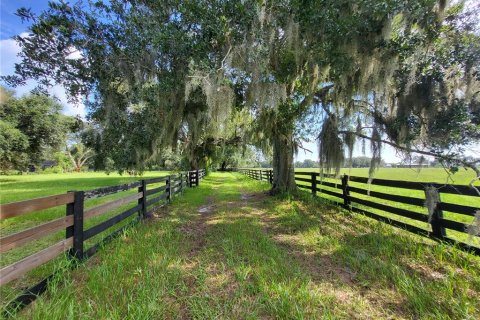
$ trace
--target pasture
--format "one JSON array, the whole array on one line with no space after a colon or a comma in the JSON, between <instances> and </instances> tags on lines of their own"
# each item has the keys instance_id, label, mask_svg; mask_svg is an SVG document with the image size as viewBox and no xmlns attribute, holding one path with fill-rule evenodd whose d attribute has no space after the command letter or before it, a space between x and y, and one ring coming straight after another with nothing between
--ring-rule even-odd
<instances>
[{"instance_id":1,"label":"pasture","mask_svg":"<svg viewBox=\"0 0 480 320\"><path fill-rule=\"evenodd\" d=\"M268 198L261 196L262 201L249 204L249 196L268 189L268 184L245 180L238 174L216 173L201 188L187 191L186 198L175 200L171 208L173 215L168 217L161 215L153 223L130 229L111 247L107 247L93 261L101 261L101 266L89 261L72 273L66 271L50 285L49 293L21 314L26 317L41 318L50 310L59 315L78 311L72 296L81 296L80 306L85 307L92 316L105 316L115 309L110 301L97 311L89 309L91 298L101 302L104 288L114 288L122 270L132 275L122 285L126 291L133 290L133 282L141 282L141 296L150 295L167 298L174 290L180 290L181 302L161 301L159 306L137 306L115 295L115 302L124 303L135 312L146 312L153 316L160 312L166 312L174 317L186 312L200 317L234 313L241 317L248 312L247 301L276 297L271 304L258 303L253 306L256 315L282 314L288 317L317 315L315 308L320 307L323 314L352 315L344 304L336 305L337 296L345 293L357 312L382 316L439 316L443 311L454 316L475 314L474 309L478 307L471 300L472 294L477 297L480 290L480 284L467 280L477 277L480 269L478 257L466 255L445 245L434 243L356 214L350 214L325 202L322 198L339 201L334 197L318 193L319 197L314 199L303 193L294 198ZM50 174L10 176L0 176L0 190L1 204L61 193L71 190L86 190L166 175L170 172L147 172L143 177L98 173ZM375 178L415 181L467 183L471 178L471 172L460 172L449 178L443 169L380 169ZM20 293L23 288L49 274L52 270L65 268L64 258L60 257L34 270L24 277L0 289L0 301L3 305ZM1 237L39 224L45 221L65 215L65 207L59 207L2 221ZM2 267L56 242L65 236L63 230L26 246L2 254ZM272 266L263 265L261 255L269 256L276 267L283 268L287 261L296 265L294 272L285 270L264 288L256 287L259 293L250 292L252 277L265 282L274 275L262 269ZM195 264L200 263L202 269L197 272L184 271L180 265L192 263L185 247L196 251L195 241L211 241L207 251L195 257ZM202 228L189 230L191 224L197 225L198 218L208 225L232 220L232 226L219 226L219 235L205 234ZM424 192L371 185L372 190L422 197ZM226 239L241 242L235 249L222 246L223 258L207 253ZM136 192L131 190L86 202L87 208ZM387 300L380 297L380 292L387 293L390 299L404 299L407 306L399 305L392 309L386 309ZM214 208L218 218L209 218L205 222L196 210L203 206ZM210 281L218 281L222 291L210 297L203 296L200 291L213 285ZM86 222L85 229L125 210L123 206L106 215ZM172 262L176 271L161 277L160 283L154 284L145 278L167 271ZM453 286L465 294L454 308L447 305L456 299L447 289ZM327 260L334 278L326 280L330 274L319 270L324 258L314 259L328 254L333 253ZM231 257L238 249L253 260L246 266ZM225 300L226 281L236 283L232 302ZM469 205L480 205L471 197L448 195L450 201L469 201ZM344 173L359 176L368 176L368 169L342 169ZM429 295L435 290L441 290L441 304L428 311L435 303ZM446 212L445 216L469 223L473 218ZM373 267L380 254L387 254L390 263ZM320 272L321 284L313 290L308 283L319 281L312 271ZM265 241L266 248L261 249L250 243L251 239ZM403 217L394 218L426 228L429 226ZM396 204L406 208L425 213L425 208ZM306 258L298 254L298 250L313 252L313 256ZM420 289L430 277L440 277L432 284ZM185 305L182 299L190 299L199 298L198 303ZM127 311L120 307L113 317L121 318ZM460 240L471 241L462 234L449 231ZM452 276L448 270L462 270L463 276ZM369 297L360 296L363 285L368 289ZM189 282L191 277L202 277L199 284ZM359 260L358 252L366 252L367 258ZM220 276L217 270L228 270L228 276ZM394 215L376 210L374 211L390 218ZM291 279L295 276L301 276L300 284ZM426 261L434 261L439 265L429 266ZM100 238L95 237L88 241L95 244ZM393 281L394 288L387 288L388 281ZM412 275L401 274L410 270L416 270ZM395 253L401 246L406 247L399 254ZM156 265L150 271L145 264ZM157 244L154 237L162 233L168 234L159 236ZM142 247L141 242L146 240L149 245ZM326 291L323 295L317 292L318 288ZM318 171L313 168L296 171ZM239 297L247 293L246 301ZM286 296L276 298L282 291ZM407 264L400 263L406 259L411 262ZM369 267L361 267L360 260ZM325 179L338 183L338 179ZM287 285L280 292L280 285ZM139 265L134 257L140 257ZM283 305L289 301L293 306ZM181 235L185 228L187 235ZM218 265L214 259L221 259ZM295 289L298 284L302 291ZM375 278L378 272L380 280Z\"/></svg>"},{"instance_id":2,"label":"pasture","mask_svg":"<svg viewBox=\"0 0 480 320\"><path fill-rule=\"evenodd\" d=\"M380 168L376 173L374 178L381 179L406 181L421 182L435 182L443 184L447 184L468 185L474 176L473 170L466 170L462 169L454 174L450 174L441 168L424 168L420 169L400 168ZM349 185L356 187L384 193L388 193L393 195L408 196L421 199L425 199L425 195L424 191L364 184L362 183L350 182ZM352 195L358 198L389 205L400 208L424 214L428 214L427 208L423 206L410 205L376 198L352 192ZM451 194L441 194L441 201L457 204L480 208L480 197L476 197ZM394 219L426 230L430 230L429 224L399 216L376 209L369 208L370 211L385 217ZM453 230L447 230L446 235L454 239L459 240L475 246L480 247L480 239L477 237L472 237ZM470 225L476 223L475 217L444 211L444 217L453 221L456 221ZM351 176L368 177L368 168L341 168L341 175L346 174ZM342 202L338 198L327 194L317 193L318 196L337 202ZM336 193L341 194L341 190L322 185L322 188ZM295 171L318 172L318 168L296 169ZM323 181L341 184L340 179L335 179L325 178ZM480 188L480 181L477 180L474 185ZM306 185L309 183L303 182L296 182L300 185ZM366 206L358 205L359 208L366 209Z\"/></svg>"},{"instance_id":3,"label":"pasture","mask_svg":"<svg viewBox=\"0 0 480 320\"><path fill-rule=\"evenodd\" d=\"M75 317L121 319L126 318L257 319L280 318L287 319L316 318L369 319L373 318L474 319L480 317L480 261L478 257L343 210L311 196L268 197L265 193L269 188L268 184L252 180L235 173L211 173L198 188L186 190L184 195L159 212L156 218L129 230L74 271L66 272L52 283L48 292L17 316L21 319L68 318Z\"/></svg>"},{"instance_id":4,"label":"pasture","mask_svg":"<svg viewBox=\"0 0 480 320\"><path fill-rule=\"evenodd\" d=\"M122 184L138 180L168 175L168 171L147 172L142 176L131 176L114 173L107 175L103 172L58 174L34 174L22 175L0 176L0 203L7 203L64 193L76 190L88 190L97 188ZM61 206L0 221L0 236L4 237L24 229L30 228L48 221L65 216L65 207ZM2 253L0 267L3 267L30 255L57 242L65 237L65 231L59 231L50 235L18 248ZM43 278L51 272L56 262L52 262L34 270L29 275L10 285L4 286L0 289L0 303L4 304L18 294L22 288L28 287L28 285ZM126 195L136 193L133 189L128 191L116 193L106 197L86 201L86 208L88 208L120 198ZM124 205L101 216L90 219L85 223L85 228L95 225L110 218L126 209L129 205ZM94 237L88 242L93 243L98 242L100 237ZM131 219L126 219L122 224L128 224Z\"/></svg>"},{"instance_id":5,"label":"pasture","mask_svg":"<svg viewBox=\"0 0 480 320\"><path fill-rule=\"evenodd\" d=\"M440 164L478 168L480 134L478 66L480 62L479 8L466 1L415 0L315 1L41 1L25 0L2 4L2 39L10 47L1 66L0 105L0 174L20 174L0 177L0 307L0 317L31 319L480 319L480 183L468 169L451 174L440 168L380 168L374 178L368 178L368 169L342 169L340 174L319 174L317 167L294 170L294 166L344 166L344 150L370 149L349 162L365 167L394 151L411 156L411 163L426 157ZM88 171L148 168L195 168L186 172L147 172L141 177ZM295 162L295 152L318 149L318 161ZM233 169L247 165L273 166L272 170ZM44 172L76 172L68 174L26 174L39 168Z\"/></svg>"},{"instance_id":6,"label":"pasture","mask_svg":"<svg viewBox=\"0 0 480 320\"><path fill-rule=\"evenodd\" d=\"M419 182L435 182L449 184L469 184L471 180L476 176L472 169L459 169L459 171L453 174L449 173L442 168L379 168L375 173L374 178L380 179L399 180ZM345 174L353 176L368 177L369 168L343 168L339 171L341 175ZM313 171L318 172L319 168L297 168L296 171ZM476 181L475 185L480 186L480 181Z\"/></svg>"}]
</instances>

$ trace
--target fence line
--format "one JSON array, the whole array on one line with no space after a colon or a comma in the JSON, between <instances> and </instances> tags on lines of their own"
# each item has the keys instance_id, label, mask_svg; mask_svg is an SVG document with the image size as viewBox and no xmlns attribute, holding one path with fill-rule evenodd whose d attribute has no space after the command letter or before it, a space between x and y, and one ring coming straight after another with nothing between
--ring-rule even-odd
<instances>
[{"instance_id":1,"label":"fence line","mask_svg":"<svg viewBox=\"0 0 480 320\"><path fill-rule=\"evenodd\" d=\"M150 216L155 210L169 202L185 188L199 186L199 181L205 177L206 171L202 169L156 178L143 180L125 184L94 189L86 191L70 191L64 194L50 196L0 205L0 220L11 218L54 207L65 205L66 209L66 217L58 218L37 226L8 235L0 238L0 253L3 253L49 235L64 228L66 235L65 239L59 242L0 269L0 286L5 285L66 252L69 259L80 261L91 257L101 245L109 241L128 227ZM48 283L53 276L51 275L25 291L4 308L4 315L10 315L14 311L32 302L36 297L47 289ZM137 193L84 210L84 205L86 200L98 198L137 188ZM112 210L135 201L135 205L127 210L93 226L84 231L84 220L103 215ZM137 213L139 215L128 224L110 234L86 250L84 249L85 241L99 234ZM149 189L148 185L165 182L164 186Z\"/></svg>"},{"instance_id":2,"label":"fence line","mask_svg":"<svg viewBox=\"0 0 480 320\"><path fill-rule=\"evenodd\" d=\"M330 182L320 178L319 172L307 172L297 171L294 176L298 188L309 190L314 195L320 193L338 198L334 202L349 210L360 213L371 218L381 221L417 234L458 246L460 249L480 255L480 248L449 237L446 233L446 229L471 235L467 232L470 225L445 218L443 212L447 211L456 215L460 214L474 217L480 208L441 201L441 193L454 194L466 196L480 198L474 189L464 185L443 184L426 182L424 183L418 182L376 179L372 180L369 184L373 185L403 189L424 191L425 198L423 199L408 196L398 195L361 188L350 184L352 182L359 184L368 184L368 178L355 176L343 175L340 183ZM273 183L273 171L257 169L237 169L240 173L257 180ZM390 201L411 206L425 207L430 202L429 214L425 214L406 209L361 198L357 196L362 195L378 199ZM371 208L416 221L423 222L430 225L431 230L427 230L411 224L377 214L367 210L364 208ZM324 174L323 178L330 179L335 178L335 175ZM478 238L480 235L472 235ZM351 193L359 194L352 196Z\"/></svg>"}]
</instances>

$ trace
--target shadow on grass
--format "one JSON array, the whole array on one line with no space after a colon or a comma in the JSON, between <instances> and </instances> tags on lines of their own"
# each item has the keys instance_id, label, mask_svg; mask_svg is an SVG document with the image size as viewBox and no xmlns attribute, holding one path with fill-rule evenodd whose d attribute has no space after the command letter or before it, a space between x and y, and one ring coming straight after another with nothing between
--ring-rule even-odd
<instances>
[{"instance_id":1,"label":"shadow on grass","mask_svg":"<svg viewBox=\"0 0 480 320\"><path fill-rule=\"evenodd\" d=\"M477 268L470 271L462 269L470 260L455 256L448 256L437 251L439 246L430 246L405 235L394 233L390 227L370 222L312 200L282 199L261 196L244 200L240 196L241 187L250 192L259 191L264 186L253 187L239 179L213 175L203 180L198 188L186 190L184 196L174 200L174 205L149 228L142 228L105 251L104 263L93 269L84 268L82 276L87 276L88 298L77 299L71 287L52 298L50 303L69 305L75 311L88 310L91 301L105 302L105 292L109 292L108 301L114 301L117 318L127 315L133 318L142 316L176 318L282 318L286 319L343 318L467 318L478 313L479 305L475 296L480 290ZM95 309L90 309L86 314L106 319L111 311L106 303L98 303ZM51 308L58 316L63 309L45 303L39 316L49 314ZM199 206L213 203L214 211L204 214L197 212ZM445 264L447 273L436 267L441 263ZM432 271L440 273L431 279ZM84 281L75 281L82 286Z\"/></svg>"},{"instance_id":2,"label":"shadow on grass","mask_svg":"<svg viewBox=\"0 0 480 320\"><path fill-rule=\"evenodd\" d=\"M480 268L462 268L475 265L475 258L436 243L428 244L428 240L422 239L377 222L366 222L338 209L325 214L318 213L318 202L307 200L304 207L293 201L288 206L291 210L285 210L285 205L279 204L271 210L272 222L276 225L267 229L273 240L280 246L284 247L314 280L324 282L331 282L333 277L339 279L341 284L351 286L362 295L372 297L375 304L398 315L409 317L413 316L418 317L430 316L437 317L471 317L480 306L479 300L475 298L480 293L480 280L473 280L479 273ZM381 297L390 290L391 297ZM452 273L452 269L463 271Z\"/></svg>"}]
</instances>

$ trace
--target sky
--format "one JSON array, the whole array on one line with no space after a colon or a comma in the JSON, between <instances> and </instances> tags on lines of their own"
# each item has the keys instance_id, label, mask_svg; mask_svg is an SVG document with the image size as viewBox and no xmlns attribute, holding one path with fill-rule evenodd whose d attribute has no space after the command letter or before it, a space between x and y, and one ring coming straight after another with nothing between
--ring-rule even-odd
<instances>
[{"instance_id":1,"label":"sky","mask_svg":"<svg viewBox=\"0 0 480 320\"><path fill-rule=\"evenodd\" d=\"M14 65L21 60L16 56L20 52L20 48L12 37L19 34L27 35L28 28L29 24L21 21L19 17L15 15L16 10L21 7L31 8L34 13L39 13L48 7L48 1L32 0L0 0L0 75L10 75L14 73ZM63 112L68 115L85 117L86 112L85 107L82 103L76 104L69 103L63 86L56 85L49 90L51 95L57 98L64 107ZM36 82L32 80L23 86L14 88L18 97L28 93L36 86Z\"/></svg>"},{"instance_id":2,"label":"sky","mask_svg":"<svg viewBox=\"0 0 480 320\"><path fill-rule=\"evenodd\" d=\"M14 73L14 64L20 60L17 56L20 49L12 37L19 34L27 34L29 24L21 21L19 17L15 15L16 10L21 7L29 8L35 13L39 13L48 7L48 1L36 0L0 0L0 75L9 75ZM75 105L68 102L65 90L58 85L51 88L50 93L57 98L64 106L63 112L68 115L85 117L86 112L85 107L82 103ZM318 160L318 147L317 142L304 142L303 147L313 152L308 152L301 150L295 157L295 161L302 161L306 159ZM394 163L398 162L402 159L392 147L384 145L382 155L385 162L390 163ZM25 86L15 88L18 96L28 93L35 87L36 83L32 80L27 82ZM480 143L467 152L467 155L480 156ZM360 145L356 145L353 156L363 156ZM367 144L365 156L370 156L369 148Z\"/></svg>"},{"instance_id":3,"label":"sky","mask_svg":"<svg viewBox=\"0 0 480 320\"><path fill-rule=\"evenodd\" d=\"M313 152L308 152L300 149L298 154L295 157L295 161L303 161L306 159L310 159L316 161L318 160L318 142L313 142L303 143L303 148L304 148L309 150ZM387 163L399 163L402 159L401 155L397 155L397 153L394 148L389 146L385 145L381 147L383 148L382 155L383 160ZM370 153L368 143L366 146L364 155L361 149L361 144L357 143L354 148L353 156L371 156L371 151Z\"/></svg>"}]
</instances>

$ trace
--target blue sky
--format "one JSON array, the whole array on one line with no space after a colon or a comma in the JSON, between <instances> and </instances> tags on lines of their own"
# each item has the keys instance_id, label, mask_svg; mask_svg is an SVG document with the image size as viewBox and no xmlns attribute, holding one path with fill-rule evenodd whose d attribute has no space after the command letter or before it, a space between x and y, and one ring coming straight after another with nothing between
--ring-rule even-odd
<instances>
[{"instance_id":1,"label":"blue sky","mask_svg":"<svg viewBox=\"0 0 480 320\"><path fill-rule=\"evenodd\" d=\"M22 0L0 0L0 75L14 74L14 64L19 61L17 55L20 50L15 41L10 37L27 32L28 27L28 23L22 23L19 17L15 15L16 10L21 7L31 8L34 13L38 13L47 8L48 8L48 1ZM85 106L82 104L74 105L68 102L64 89L60 86L55 86L51 88L50 93L59 99L64 106L64 113L70 115L76 115L85 116ZM318 157L318 149L316 141L302 145L313 152L311 153L300 150L299 154L296 156L296 160L301 161L305 159L311 159L316 160ZM386 162L397 162L401 160L393 148L384 145L382 156ZM22 95L28 92L35 87L35 83L32 79L24 86L15 88L17 95ZM467 153L476 156L480 156L480 146L478 145ZM360 145L355 147L354 156L358 156L363 155L361 151ZM369 156L369 148L367 144L366 151Z\"/></svg>"},{"instance_id":2,"label":"blue sky","mask_svg":"<svg viewBox=\"0 0 480 320\"><path fill-rule=\"evenodd\" d=\"M0 20L1 18L0 27L0 39L7 39L13 36L21 33L26 31L27 25L22 23L19 17L15 15L16 10L21 7L31 8L33 12L40 12L48 7L48 1L22 0L1 0Z\"/></svg>"},{"instance_id":3,"label":"blue sky","mask_svg":"<svg viewBox=\"0 0 480 320\"><path fill-rule=\"evenodd\" d=\"M14 64L20 60L17 56L20 49L14 40L11 39L13 36L27 32L29 24L21 21L19 17L15 15L16 10L21 7L31 8L34 13L38 13L48 8L48 1L20 0L10 1L12 0L0 0L1 5L0 14L0 75L6 75L13 74L14 70ZM50 94L56 97L64 106L64 113L70 115L85 117L85 106L82 104L75 105L68 102L64 89L60 86L54 86L49 90ZM15 88L17 95L20 96L30 91L36 86L36 82L31 80L24 86Z\"/></svg>"}]
</instances>

